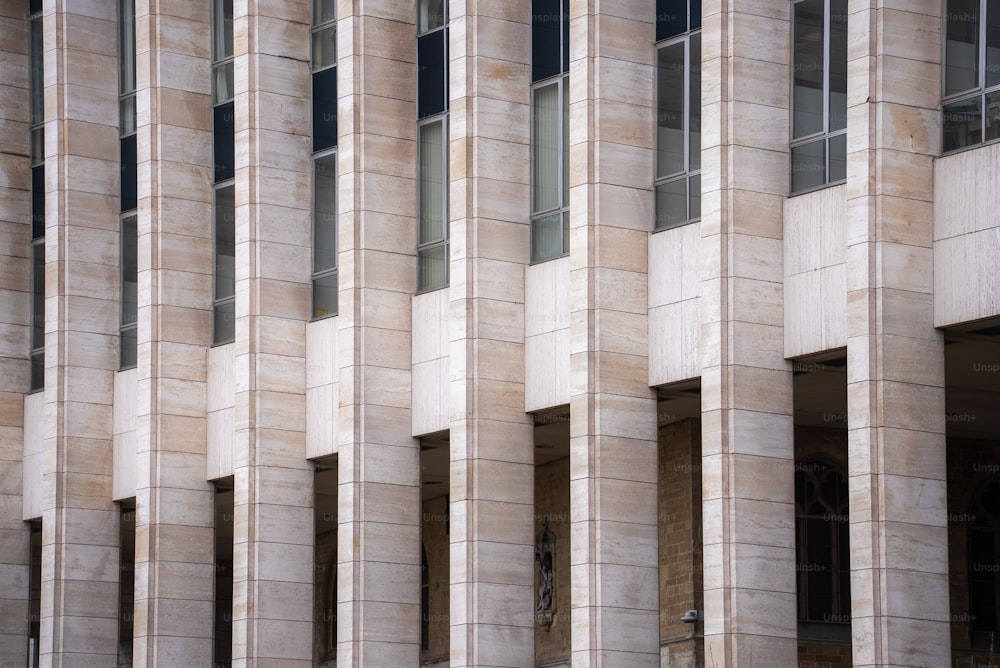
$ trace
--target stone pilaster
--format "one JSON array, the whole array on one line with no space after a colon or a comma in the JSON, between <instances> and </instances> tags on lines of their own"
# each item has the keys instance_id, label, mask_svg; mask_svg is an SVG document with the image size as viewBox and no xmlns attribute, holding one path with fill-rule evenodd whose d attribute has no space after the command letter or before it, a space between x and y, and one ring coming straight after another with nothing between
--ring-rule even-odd
<instances>
[{"instance_id":1,"label":"stone pilaster","mask_svg":"<svg viewBox=\"0 0 1000 668\"><path fill-rule=\"evenodd\" d=\"M23 404L29 385L28 351L30 346L30 162L28 153L29 107L28 35L25 4L17 0L3 0L0 4L0 59L6 65L0 69L0 170L6 177L0 188L0 307L0 665L23 665L27 663L27 638L29 627L29 528L22 520Z\"/></svg>"},{"instance_id":2,"label":"stone pilaster","mask_svg":"<svg viewBox=\"0 0 1000 668\"><path fill-rule=\"evenodd\" d=\"M941 29L940 3L923 2L891 9L869 0L851 0L849 18L847 300L852 626L855 666L943 666L951 663L949 623L944 364L943 336L933 328L933 203L933 158L940 150L939 128Z\"/></svg>"},{"instance_id":3,"label":"stone pilaster","mask_svg":"<svg viewBox=\"0 0 1000 668\"><path fill-rule=\"evenodd\" d=\"M214 494L207 480L207 349L212 339L212 180L213 176L209 4L184 0L136 0L138 207L138 282L135 589L134 666L211 665L215 577L214 548Z\"/></svg>"},{"instance_id":4,"label":"stone pilaster","mask_svg":"<svg viewBox=\"0 0 1000 668\"><path fill-rule=\"evenodd\" d=\"M655 394L647 385L647 242L653 219L652 203L654 52L652 47L654 3L603 3L592 0L571 1L570 54L570 383L571 403L570 430L573 615L572 652L574 666L658 666L657 483L657 435Z\"/></svg>"},{"instance_id":5,"label":"stone pilaster","mask_svg":"<svg viewBox=\"0 0 1000 668\"><path fill-rule=\"evenodd\" d=\"M112 501L112 384L117 361L118 298L118 161L116 11L114 4L84 5L51 0L44 3L46 246L44 437L44 474L40 661L42 665L109 664L117 660L119 511Z\"/></svg>"},{"instance_id":6,"label":"stone pilaster","mask_svg":"<svg viewBox=\"0 0 1000 668\"><path fill-rule=\"evenodd\" d=\"M451 648L451 666L491 666L534 665L534 450L532 426L524 409L524 266L529 256L529 188L530 0L496 1L451 2L450 45L450 356Z\"/></svg>"},{"instance_id":7,"label":"stone pilaster","mask_svg":"<svg viewBox=\"0 0 1000 668\"><path fill-rule=\"evenodd\" d=\"M703 21L702 82L702 235L701 339L705 661L708 666L787 666L796 664L795 540L793 466L792 365L783 358L782 267L782 202L788 191L788 42L791 32L789 3L740 3L724 0L705 4Z\"/></svg>"},{"instance_id":8,"label":"stone pilaster","mask_svg":"<svg viewBox=\"0 0 1000 668\"><path fill-rule=\"evenodd\" d=\"M309 3L289 4L275 0L255 0L236 4L234 16L236 165L236 288L234 494L233 666L256 666L276 662L289 666L312 666L313 572L313 466L305 458L305 325L311 312L311 167L309 49Z\"/></svg>"},{"instance_id":9,"label":"stone pilaster","mask_svg":"<svg viewBox=\"0 0 1000 668\"><path fill-rule=\"evenodd\" d=\"M339 266L338 366L339 370L338 504L338 667L417 665L419 661L420 599L420 549L419 444L410 434L411 376L411 301L416 279L415 248L415 68L416 38L414 3L362 3L343 0L338 4Z\"/></svg>"}]
</instances>

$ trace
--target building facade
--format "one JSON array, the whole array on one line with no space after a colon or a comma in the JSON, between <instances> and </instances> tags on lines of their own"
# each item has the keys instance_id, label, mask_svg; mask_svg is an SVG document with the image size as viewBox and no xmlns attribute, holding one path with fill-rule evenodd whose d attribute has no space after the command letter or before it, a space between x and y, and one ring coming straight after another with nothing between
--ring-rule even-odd
<instances>
[{"instance_id":1,"label":"building facade","mask_svg":"<svg viewBox=\"0 0 1000 668\"><path fill-rule=\"evenodd\" d=\"M248 0L0 0L0 666L543 666L922 666L1000 666L1000 194L1000 10L987 0Z\"/></svg>"}]
</instances>

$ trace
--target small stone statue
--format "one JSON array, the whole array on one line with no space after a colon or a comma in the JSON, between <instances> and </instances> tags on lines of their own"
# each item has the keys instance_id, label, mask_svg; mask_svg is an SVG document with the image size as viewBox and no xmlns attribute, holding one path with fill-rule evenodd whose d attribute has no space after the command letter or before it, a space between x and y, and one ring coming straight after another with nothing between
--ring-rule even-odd
<instances>
[{"instance_id":1,"label":"small stone statue","mask_svg":"<svg viewBox=\"0 0 1000 668\"><path fill-rule=\"evenodd\" d=\"M539 564L540 578L538 596L539 600L536 609L536 615L553 612L553 604L554 587L553 578L553 552L555 540L555 535L550 531L548 518L544 518L542 532L537 538L535 546L535 557Z\"/></svg>"}]
</instances>

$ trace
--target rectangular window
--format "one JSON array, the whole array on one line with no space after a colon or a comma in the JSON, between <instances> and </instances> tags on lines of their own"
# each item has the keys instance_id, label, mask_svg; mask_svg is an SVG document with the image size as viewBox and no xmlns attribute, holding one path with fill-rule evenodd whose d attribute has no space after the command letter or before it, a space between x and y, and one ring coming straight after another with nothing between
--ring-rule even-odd
<instances>
[{"instance_id":1,"label":"rectangular window","mask_svg":"<svg viewBox=\"0 0 1000 668\"><path fill-rule=\"evenodd\" d=\"M417 252L418 275L417 288L421 292L447 287L449 278L448 213L449 179L448 172L448 28L447 3L442 0L419 0L417 4L417 45L418 229Z\"/></svg>"},{"instance_id":2,"label":"rectangular window","mask_svg":"<svg viewBox=\"0 0 1000 668\"><path fill-rule=\"evenodd\" d=\"M137 325L137 217L134 212L121 218L120 251L121 255L120 276L121 293L120 330L120 365L122 369L135 367L136 363Z\"/></svg>"},{"instance_id":3,"label":"rectangular window","mask_svg":"<svg viewBox=\"0 0 1000 668\"><path fill-rule=\"evenodd\" d=\"M213 341L216 345L235 340L235 187L232 182L235 175L235 136L233 70L233 0L214 0L212 16L213 31L213 85L214 107L213 130L215 174L214 238L215 246L214 294L213 309L214 314Z\"/></svg>"},{"instance_id":4,"label":"rectangular window","mask_svg":"<svg viewBox=\"0 0 1000 668\"><path fill-rule=\"evenodd\" d=\"M335 152L314 159L313 253L313 318L320 318L336 314L338 309L338 293L337 195L337 156Z\"/></svg>"},{"instance_id":5,"label":"rectangular window","mask_svg":"<svg viewBox=\"0 0 1000 668\"><path fill-rule=\"evenodd\" d=\"M29 138L30 146L31 192L31 286L30 319L31 324L30 351L30 391L42 390L44 385L45 283L45 181L44 148L44 68L43 45L42 4L39 0L30 0L28 24L29 32L29 97L30 117Z\"/></svg>"},{"instance_id":6,"label":"rectangular window","mask_svg":"<svg viewBox=\"0 0 1000 668\"><path fill-rule=\"evenodd\" d=\"M313 318L321 318L337 314L338 308L338 281L337 172L337 121L336 0L313 0L312 35L312 103L314 166L313 181L313 239L312 308Z\"/></svg>"},{"instance_id":7,"label":"rectangular window","mask_svg":"<svg viewBox=\"0 0 1000 668\"><path fill-rule=\"evenodd\" d=\"M215 236L214 326L214 344L231 342L235 337L235 187L232 183L215 188L214 224Z\"/></svg>"},{"instance_id":8,"label":"rectangular window","mask_svg":"<svg viewBox=\"0 0 1000 668\"><path fill-rule=\"evenodd\" d=\"M135 59L135 19L134 0L119 0L119 91L120 165L120 326L119 334L120 369L135 367L137 358L137 235L137 161L135 92L136 88Z\"/></svg>"},{"instance_id":9,"label":"rectangular window","mask_svg":"<svg viewBox=\"0 0 1000 668\"><path fill-rule=\"evenodd\" d=\"M446 286L448 282L448 154L447 117L418 125L419 190L418 291L426 291Z\"/></svg>"},{"instance_id":10,"label":"rectangular window","mask_svg":"<svg viewBox=\"0 0 1000 668\"><path fill-rule=\"evenodd\" d=\"M797 193L846 180L847 54L847 0L801 0L793 5L792 63L793 67L791 166L791 192Z\"/></svg>"},{"instance_id":11,"label":"rectangular window","mask_svg":"<svg viewBox=\"0 0 1000 668\"><path fill-rule=\"evenodd\" d=\"M569 0L532 0L532 112L531 145L532 190L531 261L538 262L569 254L569 31Z\"/></svg>"},{"instance_id":12,"label":"rectangular window","mask_svg":"<svg viewBox=\"0 0 1000 668\"><path fill-rule=\"evenodd\" d=\"M943 110L943 150L947 152L1000 139L1000 6L987 0L948 0L945 21L945 72Z\"/></svg>"},{"instance_id":13,"label":"rectangular window","mask_svg":"<svg viewBox=\"0 0 1000 668\"><path fill-rule=\"evenodd\" d=\"M657 5L656 33L659 40L657 47L657 148L655 194L656 217L654 229L666 229L698 220L701 215L700 197L701 119L700 75L701 63L701 5L694 0L666 1L660 0Z\"/></svg>"},{"instance_id":14,"label":"rectangular window","mask_svg":"<svg viewBox=\"0 0 1000 668\"><path fill-rule=\"evenodd\" d=\"M312 36L312 92L313 152L331 148L337 145L336 27L336 4L334 0L314 0Z\"/></svg>"}]
</instances>

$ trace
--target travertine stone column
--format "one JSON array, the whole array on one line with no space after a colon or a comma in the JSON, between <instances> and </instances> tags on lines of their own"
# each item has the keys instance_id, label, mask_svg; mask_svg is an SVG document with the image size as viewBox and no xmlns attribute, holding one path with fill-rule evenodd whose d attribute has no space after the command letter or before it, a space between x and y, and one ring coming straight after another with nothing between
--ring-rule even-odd
<instances>
[{"instance_id":1,"label":"travertine stone column","mask_svg":"<svg viewBox=\"0 0 1000 668\"><path fill-rule=\"evenodd\" d=\"M309 4L268 0L236 3L234 20L236 163L236 288L234 494L233 666L312 665L313 573L313 467L305 458L305 324L311 312L311 145L309 55Z\"/></svg>"},{"instance_id":2,"label":"travertine stone column","mask_svg":"<svg viewBox=\"0 0 1000 668\"><path fill-rule=\"evenodd\" d=\"M44 3L46 234L46 289L44 423L44 469L40 661L43 666L114 664L117 653L118 615L119 512L112 502L112 388L117 359L118 299L118 162L116 8L112 3L86 5L49 0Z\"/></svg>"},{"instance_id":3,"label":"travertine stone column","mask_svg":"<svg viewBox=\"0 0 1000 668\"><path fill-rule=\"evenodd\" d=\"M702 239L701 339L705 661L708 666L796 666L795 535L794 520L792 364L783 359L782 266L782 201L788 190L788 42L791 33L789 2L745 3L723 0L704 4L703 30Z\"/></svg>"},{"instance_id":4,"label":"travertine stone column","mask_svg":"<svg viewBox=\"0 0 1000 668\"><path fill-rule=\"evenodd\" d=\"M654 52L652 47L654 3L608 3L595 0L572 0L570 30L570 296L571 380L570 453L571 500L572 654L574 666L659 666L659 626L657 540L657 434L655 393L648 387L647 300L647 244L654 217L652 204Z\"/></svg>"},{"instance_id":5,"label":"travertine stone column","mask_svg":"<svg viewBox=\"0 0 1000 668\"><path fill-rule=\"evenodd\" d=\"M337 363L339 367L338 508L338 667L418 665L419 661L420 601L420 552L419 443L410 436L411 374L411 299L415 286L415 71L416 36L414 2L382 3L341 0L338 5L338 124L340 280Z\"/></svg>"},{"instance_id":6,"label":"travertine stone column","mask_svg":"<svg viewBox=\"0 0 1000 668\"><path fill-rule=\"evenodd\" d=\"M207 349L212 339L212 179L213 175L209 3L184 0L136 0L138 205L137 466L135 577L134 666L211 665L214 612L214 499L211 487L205 480L207 443L206 389L207 385Z\"/></svg>"},{"instance_id":7,"label":"travertine stone column","mask_svg":"<svg viewBox=\"0 0 1000 668\"><path fill-rule=\"evenodd\" d=\"M921 2L890 9L872 0L851 0L849 16L847 302L850 515L851 519L852 625L855 666L943 666L951 663L948 594L944 353L942 335L933 328L932 262L933 156L939 152L941 2Z\"/></svg>"},{"instance_id":8,"label":"travertine stone column","mask_svg":"<svg viewBox=\"0 0 1000 668\"><path fill-rule=\"evenodd\" d=\"M534 449L531 423L524 410L524 267L529 256L529 176L530 0L451 2L450 65L450 388L451 598L451 666L534 666Z\"/></svg>"},{"instance_id":9,"label":"travertine stone column","mask_svg":"<svg viewBox=\"0 0 1000 668\"><path fill-rule=\"evenodd\" d=\"M27 661L27 638L29 627L29 528L22 520L23 397L29 386L30 215L30 165L28 152L29 104L28 35L25 4L19 0L3 0L0 4L0 70L0 170L6 177L0 185L0 274L0 665L25 665Z\"/></svg>"}]
</instances>

